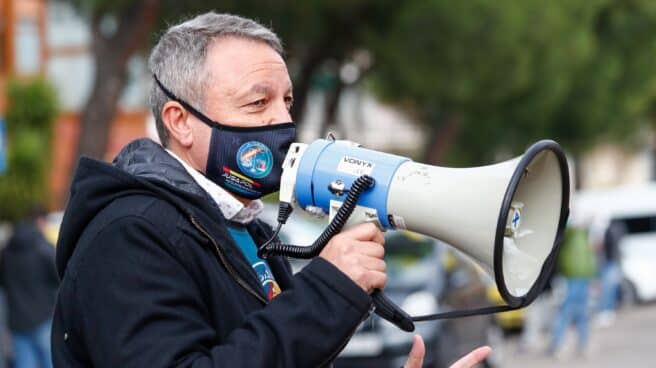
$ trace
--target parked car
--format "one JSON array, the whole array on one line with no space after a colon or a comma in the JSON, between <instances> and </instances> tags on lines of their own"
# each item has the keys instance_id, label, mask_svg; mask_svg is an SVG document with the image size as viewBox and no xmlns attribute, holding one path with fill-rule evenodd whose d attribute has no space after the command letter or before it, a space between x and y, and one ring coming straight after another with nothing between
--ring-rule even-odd
<instances>
[{"instance_id":1,"label":"parked car","mask_svg":"<svg viewBox=\"0 0 656 368\"><path fill-rule=\"evenodd\" d=\"M573 207L573 216L577 216L587 219L593 219L593 240L599 242L611 221L617 221L623 224L626 230L625 234L621 239L618 246L620 258L619 262L623 278L621 292L624 301L635 302L644 302L656 300L656 284L652 281L656 279L656 184L651 184L640 187L631 187L582 192L577 194Z\"/></svg>"},{"instance_id":2,"label":"parked car","mask_svg":"<svg viewBox=\"0 0 656 368\"><path fill-rule=\"evenodd\" d=\"M656 300L656 265L656 216L644 216L640 217L623 218L619 219L626 224L627 232L622 238L619 244L620 258L620 266L623 276L621 295L625 302L633 303L634 302L642 303Z\"/></svg>"}]
</instances>

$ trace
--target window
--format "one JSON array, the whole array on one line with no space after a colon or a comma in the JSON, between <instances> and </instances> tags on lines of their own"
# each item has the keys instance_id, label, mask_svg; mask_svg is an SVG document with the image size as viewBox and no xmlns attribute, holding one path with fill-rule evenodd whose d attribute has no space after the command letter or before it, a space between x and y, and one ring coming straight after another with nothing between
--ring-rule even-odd
<instances>
[{"instance_id":1,"label":"window","mask_svg":"<svg viewBox=\"0 0 656 368\"><path fill-rule=\"evenodd\" d=\"M16 29L15 43L16 67L16 71L20 74L29 75L38 73L41 65L40 43L38 27L35 19L29 18L22 18L18 23Z\"/></svg>"},{"instance_id":2,"label":"window","mask_svg":"<svg viewBox=\"0 0 656 368\"><path fill-rule=\"evenodd\" d=\"M634 234L652 232L656 232L656 216L642 216L640 217L632 217L620 219L625 225L627 234Z\"/></svg>"}]
</instances>

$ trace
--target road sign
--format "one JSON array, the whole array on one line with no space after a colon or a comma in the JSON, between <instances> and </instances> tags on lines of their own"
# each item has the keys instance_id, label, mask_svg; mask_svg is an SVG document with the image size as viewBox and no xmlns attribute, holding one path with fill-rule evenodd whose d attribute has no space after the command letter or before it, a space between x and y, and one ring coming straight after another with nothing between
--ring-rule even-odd
<instances>
[{"instance_id":1,"label":"road sign","mask_svg":"<svg viewBox=\"0 0 656 368\"><path fill-rule=\"evenodd\" d=\"M7 158L6 131L4 119L0 118L0 175L5 173L7 166L7 161L6 156Z\"/></svg>"}]
</instances>

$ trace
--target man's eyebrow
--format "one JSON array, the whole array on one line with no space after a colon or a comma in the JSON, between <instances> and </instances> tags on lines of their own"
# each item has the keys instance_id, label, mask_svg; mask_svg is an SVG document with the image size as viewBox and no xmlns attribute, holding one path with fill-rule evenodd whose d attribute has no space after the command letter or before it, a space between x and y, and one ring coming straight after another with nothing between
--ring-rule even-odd
<instances>
[{"instance_id":1,"label":"man's eyebrow","mask_svg":"<svg viewBox=\"0 0 656 368\"><path fill-rule=\"evenodd\" d=\"M270 86L263 84L256 84L252 86L248 92L255 93L268 94L271 90Z\"/></svg>"},{"instance_id":2,"label":"man's eyebrow","mask_svg":"<svg viewBox=\"0 0 656 368\"><path fill-rule=\"evenodd\" d=\"M260 94L269 95L273 93L273 89L267 84L260 83L256 83L249 88L240 93L238 98L244 98L252 94ZM292 93L293 89L291 83L284 94Z\"/></svg>"}]
</instances>

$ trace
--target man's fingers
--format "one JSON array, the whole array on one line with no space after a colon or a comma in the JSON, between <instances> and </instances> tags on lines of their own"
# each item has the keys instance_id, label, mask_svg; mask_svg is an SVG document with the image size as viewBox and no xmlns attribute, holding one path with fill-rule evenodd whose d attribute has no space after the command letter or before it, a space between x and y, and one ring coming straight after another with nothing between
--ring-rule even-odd
<instances>
[{"instance_id":1,"label":"man's fingers","mask_svg":"<svg viewBox=\"0 0 656 368\"><path fill-rule=\"evenodd\" d=\"M374 241L378 243L384 243L384 238L381 231L375 224L371 223L365 223L353 227L343 232L342 234L354 239L362 241Z\"/></svg>"},{"instance_id":2,"label":"man's fingers","mask_svg":"<svg viewBox=\"0 0 656 368\"><path fill-rule=\"evenodd\" d=\"M387 276L384 272L372 271L367 271L366 273L367 283L369 287L367 288L367 292L371 292L374 289L384 289L387 280Z\"/></svg>"},{"instance_id":3,"label":"man's fingers","mask_svg":"<svg viewBox=\"0 0 656 368\"><path fill-rule=\"evenodd\" d=\"M367 269L373 271L383 272L383 274L386 270L386 265L385 261L379 258L372 257L364 255L361 255L360 258L361 265L365 267Z\"/></svg>"},{"instance_id":4,"label":"man's fingers","mask_svg":"<svg viewBox=\"0 0 656 368\"><path fill-rule=\"evenodd\" d=\"M420 335L415 335L413 338L413 342L411 350L408 355L408 358L403 368L421 368L422 366L425 354L425 346L423 340Z\"/></svg>"},{"instance_id":5,"label":"man's fingers","mask_svg":"<svg viewBox=\"0 0 656 368\"><path fill-rule=\"evenodd\" d=\"M480 347L474 350L450 366L450 368L469 368L473 367L488 357L492 350L489 346L483 346L485 347Z\"/></svg>"},{"instance_id":6,"label":"man's fingers","mask_svg":"<svg viewBox=\"0 0 656 368\"><path fill-rule=\"evenodd\" d=\"M375 226L377 231L376 231L373 239L370 240L384 246L385 242L385 239L382 231L378 227L374 225Z\"/></svg>"},{"instance_id":7,"label":"man's fingers","mask_svg":"<svg viewBox=\"0 0 656 368\"><path fill-rule=\"evenodd\" d=\"M384 247L380 244L372 241L361 241L355 246L359 247L358 251L363 254L367 256L378 258L382 259L384 257L385 251Z\"/></svg>"}]
</instances>

